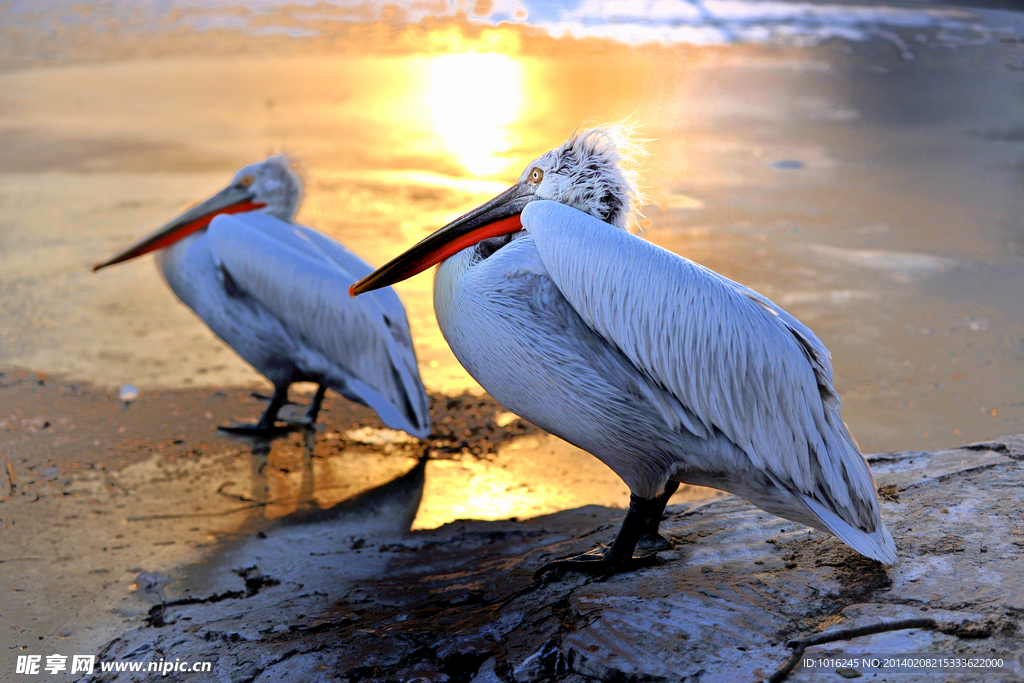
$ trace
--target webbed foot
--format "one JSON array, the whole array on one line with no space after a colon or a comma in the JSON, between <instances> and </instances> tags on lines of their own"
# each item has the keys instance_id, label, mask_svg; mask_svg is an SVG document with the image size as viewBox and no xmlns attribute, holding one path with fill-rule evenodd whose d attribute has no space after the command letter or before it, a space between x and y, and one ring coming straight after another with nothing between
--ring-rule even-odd
<instances>
[{"instance_id":1,"label":"webbed foot","mask_svg":"<svg viewBox=\"0 0 1024 683\"><path fill-rule=\"evenodd\" d=\"M673 549L674 545L663 536L655 532L645 532L639 539L636 546L636 549L645 553L654 553Z\"/></svg>"},{"instance_id":2,"label":"webbed foot","mask_svg":"<svg viewBox=\"0 0 1024 683\"><path fill-rule=\"evenodd\" d=\"M222 425L218 426L218 430L227 434L254 438L273 439L296 430L297 426L290 424L279 425L259 423L253 424L237 422L231 425Z\"/></svg>"},{"instance_id":3,"label":"webbed foot","mask_svg":"<svg viewBox=\"0 0 1024 683\"><path fill-rule=\"evenodd\" d=\"M569 572L578 572L592 576L604 576L633 571L659 563L656 553L643 554L625 558L609 557L602 549L598 548L583 554L547 563L538 568L534 574L534 580L539 581L547 574L554 572L557 578Z\"/></svg>"},{"instance_id":4,"label":"webbed foot","mask_svg":"<svg viewBox=\"0 0 1024 683\"><path fill-rule=\"evenodd\" d=\"M276 387L268 406L258 422L254 424L236 422L232 425L224 425L218 426L218 430L228 434L253 438L273 439L296 429L292 425L276 426L277 415L281 408L287 401L287 386L282 387Z\"/></svg>"},{"instance_id":5,"label":"webbed foot","mask_svg":"<svg viewBox=\"0 0 1024 683\"><path fill-rule=\"evenodd\" d=\"M678 487L677 482L668 482L662 493L654 498L648 500L631 493L630 506L619 532L611 546L599 548L581 555L548 563L539 568L534 574L535 581L551 571L565 572L576 571L597 576L632 571L658 563L657 552L672 549L673 545L658 533L661 516L669 499Z\"/></svg>"}]
</instances>

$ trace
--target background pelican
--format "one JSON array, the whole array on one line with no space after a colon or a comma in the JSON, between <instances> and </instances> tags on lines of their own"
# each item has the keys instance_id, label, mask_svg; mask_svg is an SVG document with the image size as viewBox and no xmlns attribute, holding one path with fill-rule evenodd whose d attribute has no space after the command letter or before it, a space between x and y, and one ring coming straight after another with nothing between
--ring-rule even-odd
<instances>
[{"instance_id":1,"label":"background pelican","mask_svg":"<svg viewBox=\"0 0 1024 683\"><path fill-rule=\"evenodd\" d=\"M282 155L242 168L226 188L113 257L94 265L93 271L157 250L157 264L169 286L214 332L275 386L271 402L257 424L222 427L225 431L265 435L279 432L274 423L293 381L315 381L319 386L304 419L314 424L327 386L355 402L372 407L387 425L421 438L430 434L428 403L419 374L404 307L390 287L363 302L344 295L351 283L373 271L369 265L339 243L314 230L291 224L301 199L301 183Z\"/></svg>"},{"instance_id":2,"label":"background pelican","mask_svg":"<svg viewBox=\"0 0 1024 683\"><path fill-rule=\"evenodd\" d=\"M622 478L632 491L630 508L614 543L599 559L591 554L558 563L600 572L632 566L635 547L654 549L668 546L657 531L666 502L680 482L714 487L738 494L766 511L833 533L861 554L891 564L896 548L881 519L875 484L868 466L841 419L828 350L809 329L766 298L699 265L646 242L625 230L637 193L633 176L623 166L625 137L614 129L598 128L578 134L530 164L512 188L446 226L351 288L354 295L396 282L439 262L433 298L439 326L458 359L486 390L510 410L598 457Z\"/></svg>"}]
</instances>

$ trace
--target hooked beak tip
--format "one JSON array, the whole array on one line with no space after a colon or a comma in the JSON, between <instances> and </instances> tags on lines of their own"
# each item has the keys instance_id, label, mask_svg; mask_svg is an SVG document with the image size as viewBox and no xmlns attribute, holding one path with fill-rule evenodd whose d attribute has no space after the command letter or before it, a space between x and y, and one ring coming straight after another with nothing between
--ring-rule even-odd
<instances>
[{"instance_id":1,"label":"hooked beak tip","mask_svg":"<svg viewBox=\"0 0 1024 683\"><path fill-rule=\"evenodd\" d=\"M349 296L353 298L370 291L380 288L380 285L374 286L372 281L374 273L352 284L348 290Z\"/></svg>"}]
</instances>

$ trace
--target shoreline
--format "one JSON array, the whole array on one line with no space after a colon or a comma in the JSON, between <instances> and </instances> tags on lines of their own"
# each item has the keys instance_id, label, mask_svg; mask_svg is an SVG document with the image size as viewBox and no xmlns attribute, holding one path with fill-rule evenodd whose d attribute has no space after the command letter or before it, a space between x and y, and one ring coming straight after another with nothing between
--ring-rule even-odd
<instances>
[{"instance_id":1,"label":"shoreline","mask_svg":"<svg viewBox=\"0 0 1024 683\"><path fill-rule=\"evenodd\" d=\"M419 470L419 493L386 521L399 537L464 519L517 520L592 504L621 509L628 506L628 488L599 461L506 412L488 396L430 394L435 431L425 444L383 427L373 412L328 392L316 431L298 430L270 443L225 437L215 430L217 424L257 418L263 406L250 387L145 390L125 408L115 392L40 372L4 368L0 373L0 528L5 543L0 558L0 613L15 629L1 632L5 651L52 654L73 645L94 650L149 613L152 595L139 587L150 575L181 583L185 567L200 567L223 556L232 544L293 520L311 519L354 504L370 492ZM725 494L683 486L673 501L694 500ZM292 391L292 398L301 404L308 396ZM303 405L286 407L301 413Z\"/></svg>"},{"instance_id":2,"label":"shoreline","mask_svg":"<svg viewBox=\"0 0 1024 683\"><path fill-rule=\"evenodd\" d=\"M1 679L19 655L94 653L122 661L160 655L217 661L216 677L236 680L437 678L476 683L656 679L756 680L774 671L794 638L910 618L933 618L941 627L853 639L848 651L992 653L1016 642L1024 625L1020 516L1024 436L991 438L1024 431L1024 298L1024 234L1019 229L1024 15L985 34L907 25L868 40L831 39L819 44L636 45L599 38L550 37L529 26L476 27L464 18L414 24L365 20L313 39L188 27L184 9L150 32L86 3L68 10L74 28L0 26L0 95L0 291L0 607ZM317 429L296 431L269 443L221 436L215 426L260 415L267 384L173 297L148 257L93 276L88 267L224 185L237 167L280 152L297 157L306 193L297 218L377 265L503 189L534 159L580 126L628 118L646 141L644 238L763 293L813 329L832 351L844 419L871 456L901 564L886 568L858 557L834 538L758 511L734 496L685 486L672 498L663 527L675 546L648 569L604 580L566 578L530 584L536 567L611 540L629 500L628 488L602 462L507 413L479 388L453 357L434 319L430 273L400 283L435 427L423 443L383 428L373 412L329 393ZM266 29L291 11L244 17ZM124 383L140 389L128 406L116 397ZM309 386L298 386L292 400L308 401ZM821 676L797 671L795 683Z\"/></svg>"},{"instance_id":3,"label":"shoreline","mask_svg":"<svg viewBox=\"0 0 1024 683\"><path fill-rule=\"evenodd\" d=\"M534 582L532 572L549 560L581 552L614 535L622 510L589 505L528 520L461 521L410 533L405 528L423 488L424 467L419 466L323 515L283 518L265 531L234 537L218 551L171 574L140 573L121 606L122 630L96 638L99 662L175 660L212 663L211 680L412 680L418 678L530 683L560 679L582 683L689 678L724 681L764 679L793 656L792 641L828 638L805 654L822 662L898 652L910 657L999 658L999 671L944 674L944 680L1015 680L1024 593L1019 573L1020 541L1011 542L1020 507L1012 492L1021 486L1024 434L945 451L879 454L870 459L884 489L883 514L898 540L900 561L891 568L859 556L836 538L761 512L737 497L669 505L661 530L673 545L646 568L601 579L570 573ZM880 679L916 683L934 680L935 670L909 671ZM787 680L809 683L822 675L816 670L798 670ZM112 674L99 680L130 681L131 674ZM185 672L170 674L168 681L192 680Z\"/></svg>"}]
</instances>

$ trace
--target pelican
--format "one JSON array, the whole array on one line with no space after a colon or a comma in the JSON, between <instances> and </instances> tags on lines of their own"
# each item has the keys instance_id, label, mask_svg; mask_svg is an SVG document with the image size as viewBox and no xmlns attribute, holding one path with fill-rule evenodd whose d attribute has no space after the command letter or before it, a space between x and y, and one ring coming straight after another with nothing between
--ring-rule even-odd
<instances>
[{"instance_id":1,"label":"pelican","mask_svg":"<svg viewBox=\"0 0 1024 683\"><path fill-rule=\"evenodd\" d=\"M275 425L280 408L286 403L290 384L299 381L315 382L319 386L301 423L314 425L327 387L346 398L374 409L386 425L423 439L431 432L427 399L419 374L405 310L395 292L388 287L365 301L353 300L343 294L351 284L374 269L339 243L314 230L291 223L301 200L301 183L284 156L275 156L240 169L226 188L110 258L93 266L93 272L156 250L157 265L171 290L235 351L273 384L274 391L267 408L257 423L220 427L231 433L271 436L286 430Z\"/></svg>"},{"instance_id":2,"label":"pelican","mask_svg":"<svg viewBox=\"0 0 1024 683\"><path fill-rule=\"evenodd\" d=\"M437 323L456 356L481 386L511 411L599 458L624 480L631 492L629 510L611 547L541 567L602 573L625 570L644 563L633 555L672 547L657 531L667 500L681 483L713 487L739 495L765 511L832 533L862 555L893 564L896 547L880 516L875 479L841 418L829 351L811 330L765 297L702 266L642 240L626 229L638 197L633 170L628 169L628 134L611 126L575 133L569 141L534 160L510 189L438 230L349 289L353 296L395 283L440 262L433 287Z\"/></svg>"}]
</instances>

